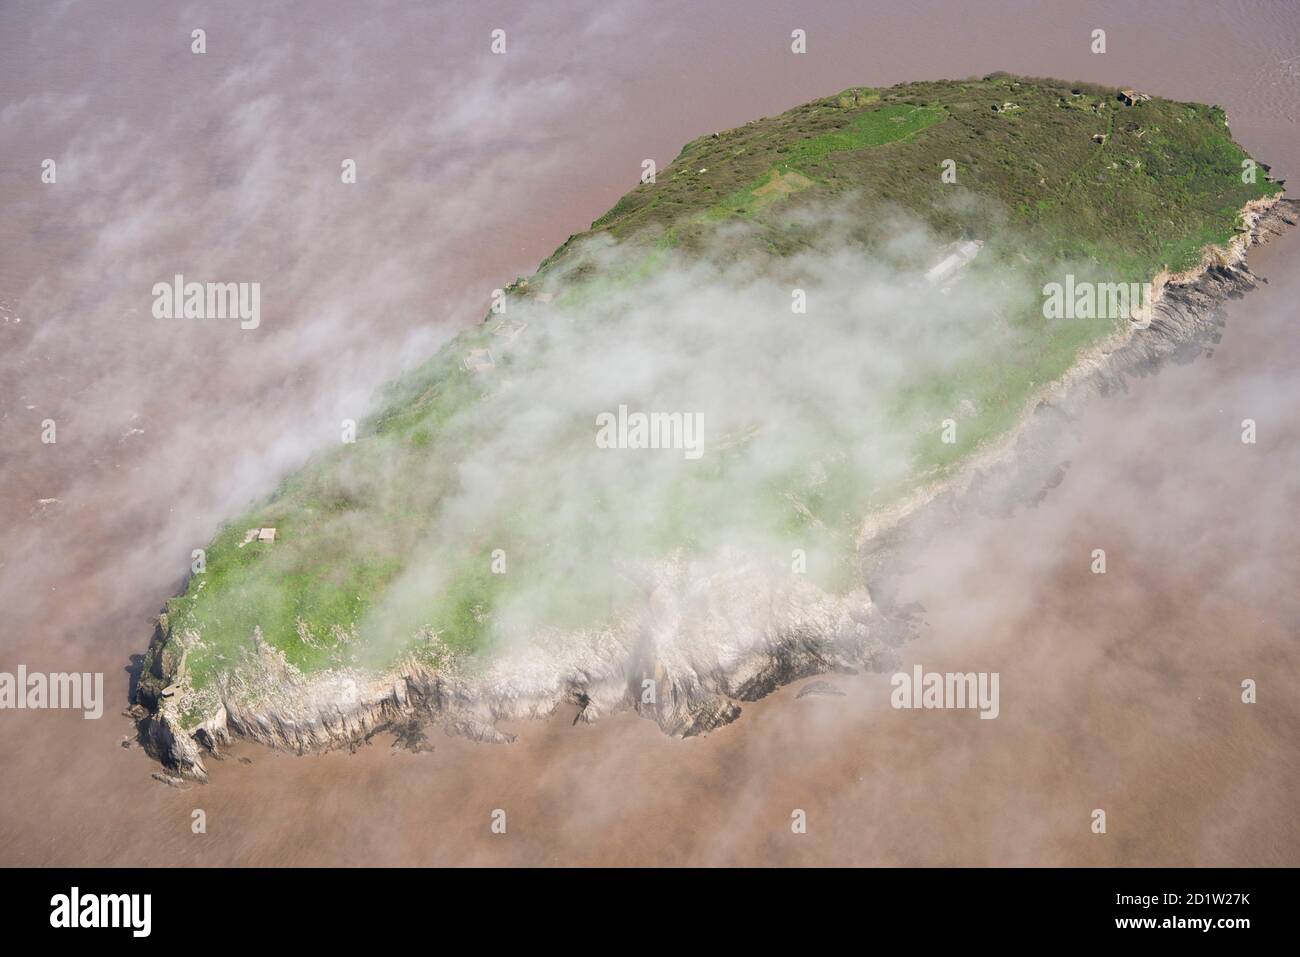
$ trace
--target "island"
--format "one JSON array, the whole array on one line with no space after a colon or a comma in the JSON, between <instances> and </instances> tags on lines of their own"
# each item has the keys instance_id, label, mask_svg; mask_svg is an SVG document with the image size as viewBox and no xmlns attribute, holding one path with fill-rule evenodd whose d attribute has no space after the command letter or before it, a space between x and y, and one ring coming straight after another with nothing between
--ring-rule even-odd
<instances>
[{"instance_id":1,"label":"island","mask_svg":"<svg viewBox=\"0 0 1300 957\"><path fill-rule=\"evenodd\" d=\"M1131 90L998 73L981 78L852 89L688 143L669 165L642 164L638 183L587 231L570 237L533 272L495 292L485 319L385 389L371 417L217 532L183 591L168 601L141 664L134 705L144 743L173 776L205 779L205 759L237 737L304 754L349 745L420 719L484 741L510 741L499 721L548 715L569 702L584 721L631 709L673 735L703 734L738 717L742 705L804 676L887 667L909 632L905 618L872 588L891 531L969 485L964 477L1019 456L1040 412L1209 343L1222 321L1218 305L1253 286L1246 251L1296 221L1282 187L1233 140L1223 109Z\"/></svg>"}]
</instances>

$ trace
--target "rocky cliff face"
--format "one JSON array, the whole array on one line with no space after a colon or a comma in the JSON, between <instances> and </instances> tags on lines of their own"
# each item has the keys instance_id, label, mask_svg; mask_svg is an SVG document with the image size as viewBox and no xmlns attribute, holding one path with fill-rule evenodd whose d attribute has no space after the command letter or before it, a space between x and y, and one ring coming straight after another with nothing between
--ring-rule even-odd
<instances>
[{"instance_id":1,"label":"rocky cliff face","mask_svg":"<svg viewBox=\"0 0 1300 957\"><path fill-rule=\"evenodd\" d=\"M1257 284L1246 262L1247 250L1296 224L1300 203L1269 199L1245 210L1246 230L1226 250L1210 251L1200 266L1184 274L1159 278L1150 316L1084 357L1066 377L1040 393L1019 429L954 479L921 491L903 506L868 522L859 538L862 587L843 595L828 594L801 577L736 552L703 561L675 557L651 569L643 601L633 613L598 632L540 634L525 647L508 648L482 662L449 661L439 668L408 658L387 674L344 668L306 677L255 634L243 658L217 691L220 703L198 727L188 727L183 716L194 695L183 672L184 636L171 635L163 621L146 656L135 704L143 745L171 771L205 780L204 757L238 737L303 754L352 745L379 731L419 718L482 741L507 742L513 739L495 726L499 720L547 716L565 702L576 704L584 721L630 708L671 734L689 737L737 719L742 705L800 678L831 672L894 667L895 649L913 633L913 620L892 602L890 559L903 536L933 531L956 507L1004 510L1042 493L1060 477L1050 449L1061 422L1082 402L1122 387L1127 376L1148 373L1165 360L1188 361L1216 343L1224 320L1222 304Z\"/></svg>"},{"instance_id":2,"label":"rocky cliff face","mask_svg":"<svg viewBox=\"0 0 1300 957\"><path fill-rule=\"evenodd\" d=\"M257 636L223 688L216 715L188 733L182 731L185 690L166 696L141 694L143 741L170 770L204 779L203 752L218 750L234 736L301 753L348 745L413 716L440 723L451 732L494 743L513 740L495 726L502 719L547 716L565 701L579 706L583 721L630 708L657 723L666 733L684 736L703 733L737 718L741 701L753 700L801 676L865 667L887 650L891 630L863 588L836 597L783 569L761 566L741 554L721 554L707 562L674 558L656 565L644 601L633 613L603 631L542 634L525 647L505 649L483 662L455 662L436 669L410 658L386 675L346 669L306 677ZM163 657L167 640L160 632L151 651L155 661Z\"/></svg>"},{"instance_id":3,"label":"rocky cliff face","mask_svg":"<svg viewBox=\"0 0 1300 957\"><path fill-rule=\"evenodd\" d=\"M1221 338L1226 318L1224 303L1241 297L1259 283L1247 263L1247 252L1295 226L1300 217L1300 201L1277 198L1251 204L1243 212L1244 231L1225 249L1209 249L1198 266L1183 273L1156 277L1149 315L1138 315L1130 326L1081 356L1066 376L1042 389L1030 402L1018 427L976 458L955 478L923 489L885 515L871 517L859 535L859 556L864 579L878 604L887 605L893 595L891 560L903 540L937 534L955 510L968 509L998 517L1041 498L1064 478L1059 449L1070 422L1085 403L1125 389L1129 377L1151 375L1167 362L1186 363L1212 351Z\"/></svg>"}]
</instances>

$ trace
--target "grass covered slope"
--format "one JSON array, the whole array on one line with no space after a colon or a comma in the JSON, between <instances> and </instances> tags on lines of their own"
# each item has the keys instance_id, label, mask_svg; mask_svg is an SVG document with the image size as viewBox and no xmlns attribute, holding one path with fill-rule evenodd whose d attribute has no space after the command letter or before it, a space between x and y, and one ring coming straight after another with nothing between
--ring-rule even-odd
<instances>
[{"instance_id":1,"label":"grass covered slope","mask_svg":"<svg viewBox=\"0 0 1300 957\"><path fill-rule=\"evenodd\" d=\"M775 174L798 173L829 194L859 189L920 215L941 232L968 228L984 234L1005 223L1020 227L1022 236L1063 259L1121 260L1134 278L1148 278L1162 265L1177 271L1195 264L1205 243L1222 243L1233 233L1237 212L1246 201L1278 190L1261 175L1255 185L1241 182L1242 161L1249 157L1232 139L1221 108L1152 98L1131 108L1120 104L1113 88L995 74L980 81L911 83L880 91L857 89L798 107L782 115L691 141L655 184L638 186L592 227L626 237L648 226L689 234L703 217L746 216L760 206L754 194ZM956 161L959 186L989 200L982 220L973 220L954 204L937 171L946 158Z\"/></svg>"},{"instance_id":2,"label":"grass covered slope","mask_svg":"<svg viewBox=\"0 0 1300 957\"><path fill-rule=\"evenodd\" d=\"M152 646L142 687L153 695L179 672L187 722L199 723L221 703L220 687L254 654L273 653L303 672L351 666L387 667L404 654L444 661L545 632L598 633L645 592L656 563L733 549L788 567L795 549L806 556L808 576L831 591L854 584L854 537L865 515L948 471L1012 425L1035 387L1060 377L1087 346L1116 330L1113 320L1044 321L1041 286L1066 272L1110 282L1141 281L1195 264L1206 245L1230 241L1245 203L1281 190L1274 182L1242 182L1243 154L1217 108L1155 99L1124 107L1109 89L997 75L979 81L914 83L883 90L856 89L687 144L675 161L507 291L506 308L388 389L379 413L361 426L358 442L324 453L210 543L206 567L168 607L162 628L172 641ZM593 418L622 404L641 410L700 411L706 424L706 453L696 462L671 451L597 450ZM921 274L963 234L985 242L979 257L946 289ZM243 542L249 528L276 526L276 542ZM807 292L807 314L791 313L793 289ZM959 422L953 443L939 438L944 420ZM491 353L491 368L471 370L478 349ZM940 179L946 160L955 161L956 184Z\"/></svg>"}]
</instances>

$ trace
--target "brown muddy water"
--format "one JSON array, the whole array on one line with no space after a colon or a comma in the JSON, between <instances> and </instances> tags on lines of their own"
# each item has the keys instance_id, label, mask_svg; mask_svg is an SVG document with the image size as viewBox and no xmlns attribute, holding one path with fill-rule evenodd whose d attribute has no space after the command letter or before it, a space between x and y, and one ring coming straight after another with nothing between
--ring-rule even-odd
<instances>
[{"instance_id":1,"label":"brown muddy water","mask_svg":"<svg viewBox=\"0 0 1300 957\"><path fill-rule=\"evenodd\" d=\"M1294 795L1300 791L1300 541L1300 412L1296 400L1299 235L1251 255L1267 286L1231 305L1224 338L1212 356L1131 382L1128 391L1093 403L1073 428L1065 480L1040 503L1003 519L969 515L911 550L899 597L924 604L924 634L901 650L906 668L1001 672L1001 715L890 709L886 675L831 678L844 696L796 698L800 684L746 707L740 721L699 740L674 740L629 714L574 727L570 715L510 726L520 740L498 747L433 734L431 754L396 750L382 737L355 752L298 758L243 745L212 767L212 783L182 791L152 781L153 762L124 743L129 658L146 646L153 616L217 524L334 436L340 417L361 416L368 391L483 314L490 290L524 273L634 184L643 157L671 158L685 141L846 87L1007 71L1093 80L1226 107L1236 138L1283 177L1300 174L1300 11L1286 3L684 3L424 4L282 4L270 18L255 3L90 5L10 2L0 19L0 670L105 671L109 704L98 722L67 712L0 712L0 864L968 864L1275 865L1300 863ZM264 325L258 330L152 322L148 287L176 271L263 282ZM507 56L485 53L493 28L507 29ZM338 186L339 163L358 159L357 186ZM788 53L793 28L808 31L808 54ZM1241 419L1258 421L1257 444L1239 442ZM57 184L39 183L43 158L57 159ZM1240 703L1242 679L1258 681L1258 704ZM58 443L39 444L43 419L57 420ZM193 28L207 30L207 54L189 53ZM1108 52L1089 52L1092 29L1107 29ZM1090 552L1107 550L1107 574L1090 574ZM1092 809L1107 810L1108 833L1090 833ZM495 808L508 811L508 834L490 833ZM193 809L207 812L207 834L190 833ZM807 812L807 834L791 833L792 810Z\"/></svg>"}]
</instances>

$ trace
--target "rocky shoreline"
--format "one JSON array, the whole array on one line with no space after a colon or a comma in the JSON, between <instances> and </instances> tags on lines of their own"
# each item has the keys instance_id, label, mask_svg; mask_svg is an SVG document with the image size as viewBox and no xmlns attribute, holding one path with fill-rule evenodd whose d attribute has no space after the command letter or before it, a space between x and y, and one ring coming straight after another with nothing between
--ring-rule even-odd
<instances>
[{"instance_id":1,"label":"rocky shoreline","mask_svg":"<svg viewBox=\"0 0 1300 957\"><path fill-rule=\"evenodd\" d=\"M353 746L379 732L419 720L441 725L449 732L493 743L514 740L495 726L500 720L546 717L566 702L578 706L580 720L592 721L612 712L634 710L674 736L701 734L737 719L743 702L757 700L784 685L813 675L893 668L899 646L916 631L912 613L894 602L890 560L905 537L937 530L958 507L1001 512L1041 495L1061 477L1052 449L1061 426L1083 402L1121 388L1129 376L1148 374L1166 361L1189 361L1214 346L1225 320L1222 304L1242 295L1258 283L1246 263L1247 250L1293 227L1300 217L1300 202L1277 198L1253 204L1243 212L1246 229L1226 249L1209 250L1199 267L1178 275L1157 277L1150 316L1083 356L1068 375L1036 396L1020 426L951 479L923 489L898 508L865 524L858 543L863 586L841 596L827 594L805 580L738 554L723 554L706 561L670 559L652 569L644 604L601 632L549 634L483 662L450 661L437 668L412 657L386 675L349 668L306 677L258 635L220 691L221 706L197 727L186 728L181 714L188 699L181 644L162 618L143 661L132 707L142 745L172 775L205 781L205 760L237 737L301 754Z\"/></svg>"}]
</instances>

